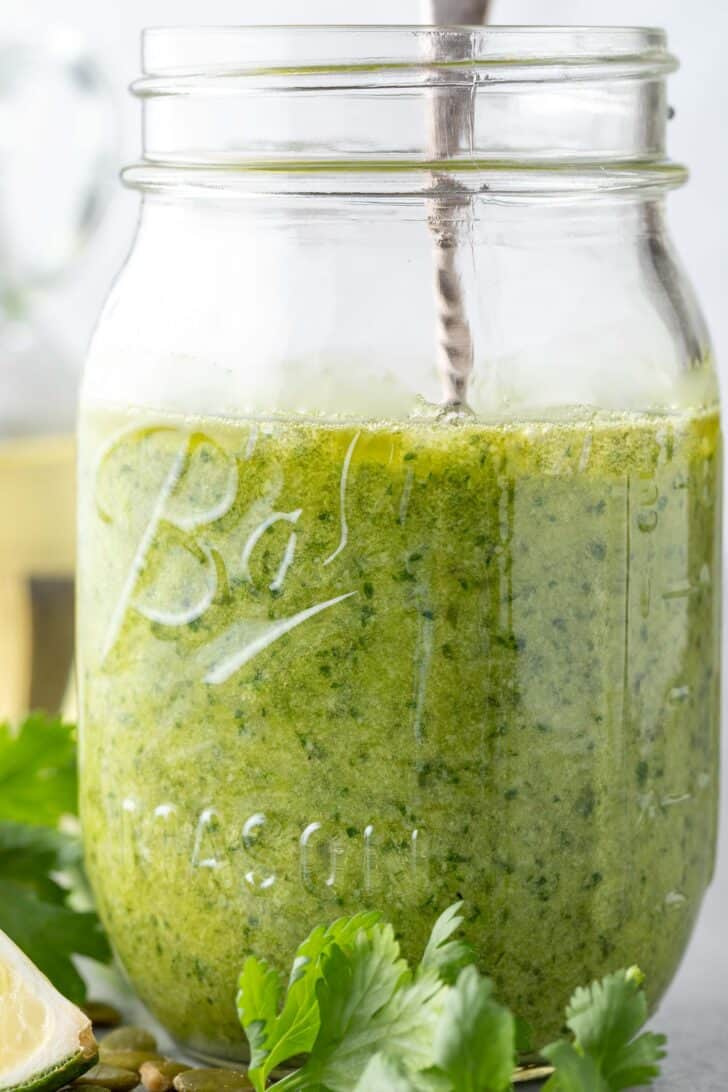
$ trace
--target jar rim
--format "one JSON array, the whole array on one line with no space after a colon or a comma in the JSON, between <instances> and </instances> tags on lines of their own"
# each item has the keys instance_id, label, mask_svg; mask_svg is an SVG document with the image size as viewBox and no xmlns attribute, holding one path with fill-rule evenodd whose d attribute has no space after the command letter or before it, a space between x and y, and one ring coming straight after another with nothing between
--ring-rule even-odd
<instances>
[{"instance_id":1,"label":"jar rim","mask_svg":"<svg viewBox=\"0 0 728 1092\"><path fill-rule=\"evenodd\" d=\"M533 66L632 63L655 65L668 72L678 65L674 56L667 51L667 34L662 28L647 26L486 25L434 26L411 24L263 24L202 26L187 25L146 27L142 33L143 73L150 77L236 74L292 76L311 72L338 72L431 66Z\"/></svg>"},{"instance_id":2,"label":"jar rim","mask_svg":"<svg viewBox=\"0 0 728 1092\"><path fill-rule=\"evenodd\" d=\"M404 192L422 192L422 172L429 172L432 187L460 187L454 172L489 172L476 181L480 192L550 191L573 192L573 188L618 190L679 184L685 174L665 157L666 77L678 64L668 49L665 31L657 27L357 25L270 25L150 27L143 32L143 75L131 87L142 103L144 142L143 162L124 174L129 185L152 189L165 184L197 185L206 193L212 171L216 179L212 188L240 189L238 176L251 172L328 175L372 173L379 176L410 175ZM358 185L333 183L332 190L357 192Z\"/></svg>"}]
</instances>

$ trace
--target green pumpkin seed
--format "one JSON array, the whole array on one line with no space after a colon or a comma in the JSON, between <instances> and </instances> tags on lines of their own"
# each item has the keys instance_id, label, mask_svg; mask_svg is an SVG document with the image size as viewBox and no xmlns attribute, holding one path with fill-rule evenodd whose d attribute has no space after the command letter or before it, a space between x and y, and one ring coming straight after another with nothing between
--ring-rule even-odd
<instances>
[{"instance_id":1,"label":"green pumpkin seed","mask_svg":"<svg viewBox=\"0 0 728 1092\"><path fill-rule=\"evenodd\" d=\"M121 1013L113 1005L100 1001L89 1001L83 1006L83 1010L87 1016L96 1027L116 1027L121 1024L122 1018Z\"/></svg>"},{"instance_id":2,"label":"green pumpkin seed","mask_svg":"<svg viewBox=\"0 0 728 1092\"><path fill-rule=\"evenodd\" d=\"M108 1048L103 1040L99 1047L99 1061L106 1065L118 1068L122 1068L139 1072L142 1065L148 1061L162 1060L156 1051L121 1049Z\"/></svg>"},{"instance_id":3,"label":"green pumpkin seed","mask_svg":"<svg viewBox=\"0 0 728 1092\"><path fill-rule=\"evenodd\" d=\"M175 1077L173 1083L176 1092L243 1092L253 1087L248 1079L246 1074L240 1071L216 1068L194 1069L183 1072Z\"/></svg>"},{"instance_id":4,"label":"green pumpkin seed","mask_svg":"<svg viewBox=\"0 0 728 1092\"><path fill-rule=\"evenodd\" d=\"M190 1067L171 1059L164 1058L145 1061L140 1068L141 1081L147 1092L171 1092L175 1077L187 1071Z\"/></svg>"},{"instance_id":5,"label":"green pumpkin seed","mask_svg":"<svg viewBox=\"0 0 728 1092\"><path fill-rule=\"evenodd\" d=\"M156 1038L144 1028L132 1026L121 1026L109 1033L103 1040L103 1048L108 1051L126 1050L135 1051L143 1051L153 1055L157 1050Z\"/></svg>"},{"instance_id":6,"label":"green pumpkin seed","mask_svg":"<svg viewBox=\"0 0 728 1092\"><path fill-rule=\"evenodd\" d=\"M112 1092L130 1092L139 1084L139 1075L133 1071L103 1064L98 1064L90 1069L84 1074L73 1082L74 1087L85 1088L90 1085L100 1086Z\"/></svg>"}]
</instances>

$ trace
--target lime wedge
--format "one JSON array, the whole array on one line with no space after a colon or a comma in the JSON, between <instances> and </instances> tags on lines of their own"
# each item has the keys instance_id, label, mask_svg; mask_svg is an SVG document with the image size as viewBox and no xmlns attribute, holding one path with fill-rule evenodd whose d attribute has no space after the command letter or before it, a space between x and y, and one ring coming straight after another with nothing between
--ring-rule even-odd
<instances>
[{"instance_id":1,"label":"lime wedge","mask_svg":"<svg viewBox=\"0 0 728 1092\"><path fill-rule=\"evenodd\" d=\"M6 934L0 931L0 1092L53 1092L87 1070L96 1062L98 1053L90 1021L78 1008L64 998Z\"/></svg>"}]
</instances>

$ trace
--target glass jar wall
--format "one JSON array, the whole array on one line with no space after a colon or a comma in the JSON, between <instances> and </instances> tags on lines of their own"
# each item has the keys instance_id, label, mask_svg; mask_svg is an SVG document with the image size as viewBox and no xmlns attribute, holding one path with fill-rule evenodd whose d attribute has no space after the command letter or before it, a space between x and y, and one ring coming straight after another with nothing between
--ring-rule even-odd
<instances>
[{"instance_id":1,"label":"glass jar wall","mask_svg":"<svg viewBox=\"0 0 728 1092\"><path fill-rule=\"evenodd\" d=\"M684 175L664 158L665 76L674 66L659 30L236 28L148 32L145 43L145 160L126 175L144 194L137 241L96 330L82 394L79 549L79 634L83 820L89 868L106 926L138 994L187 1048L223 1059L244 1051L232 1001L239 964L251 951L284 968L296 944L315 924L367 906L386 910L415 954L437 912L462 897L468 937L509 1003L535 1026L539 1042L554 1032L572 986L619 966L640 962L656 1002L679 963L713 866L717 790L720 450L716 381L703 322L665 231L663 197Z\"/></svg>"}]
</instances>

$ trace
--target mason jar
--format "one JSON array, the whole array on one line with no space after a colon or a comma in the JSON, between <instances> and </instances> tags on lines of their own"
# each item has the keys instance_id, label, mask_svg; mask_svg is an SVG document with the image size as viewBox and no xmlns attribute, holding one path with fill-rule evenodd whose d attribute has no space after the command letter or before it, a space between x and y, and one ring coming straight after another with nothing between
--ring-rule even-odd
<instances>
[{"instance_id":1,"label":"mason jar","mask_svg":"<svg viewBox=\"0 0 728 1092\"><path fill-rule=\"evenodd\" d=\"M418 956L437 912L463 899L464 933L504 999L534 1026L538 1044L554 1034L573 986L638 962L656 1004L680 961L713 869L717 794L721 463L717 383L704 322L666 230L664 201L686 172L665 158L666 76L676 67L662 31L645 28L158 28L144 34L144 76L134 85L144 112L144 159L124 176L143 196L137 239L97 326L83 384L80 439L79 648L82 813L89 870L107 932L137 993L187 1050L224 1060L245 1054L234 1006L237 972L249 952L287 969L297 943L316 925L371 906L393 920L409 958Z\"/></svg>"}]
</instances>

